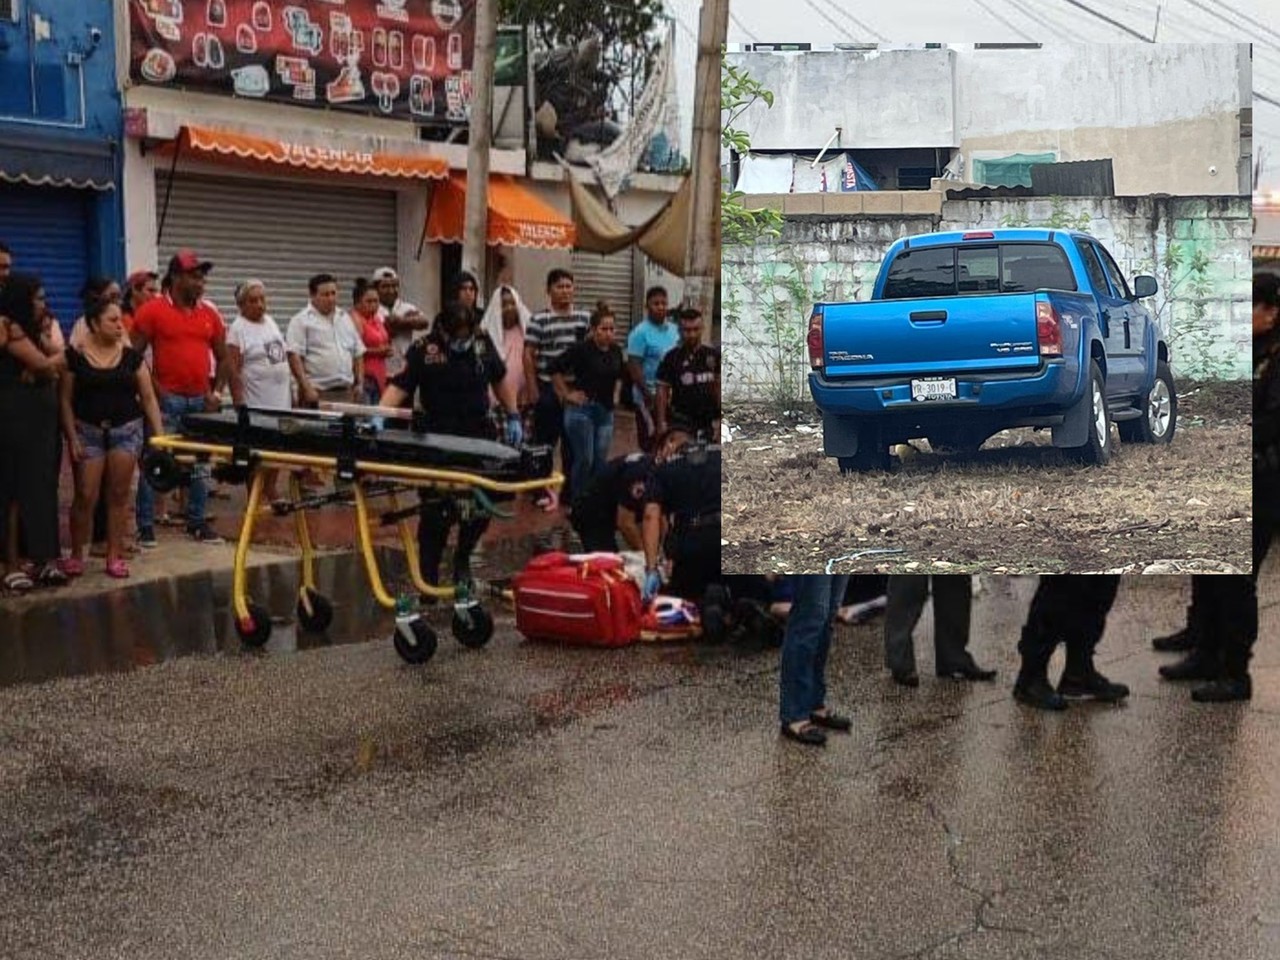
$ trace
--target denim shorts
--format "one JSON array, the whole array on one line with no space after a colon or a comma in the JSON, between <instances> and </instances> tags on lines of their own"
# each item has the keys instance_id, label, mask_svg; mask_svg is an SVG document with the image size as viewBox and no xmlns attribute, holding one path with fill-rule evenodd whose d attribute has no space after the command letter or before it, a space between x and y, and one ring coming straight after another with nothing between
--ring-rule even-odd
<instances>
[{"instance_id":1,"label":"denim shorts","mask_svg":"<svg viewBox=\"0 0 1280 960\"><path fill-rule=\"evenodd\" d=\"M76 420L77 437L84 448L86 459L96 459L104 457L108 451L124 451L136 457L141 455L144 443L143 420L140 418L117 427L107 429Z\"/></svg>"}]
</instances>

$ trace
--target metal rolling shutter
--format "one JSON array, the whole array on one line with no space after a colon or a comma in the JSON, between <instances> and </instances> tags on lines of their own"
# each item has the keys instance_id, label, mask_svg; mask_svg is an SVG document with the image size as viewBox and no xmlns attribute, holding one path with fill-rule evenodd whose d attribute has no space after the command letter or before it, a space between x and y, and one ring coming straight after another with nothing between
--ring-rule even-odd
<instances>
[{"instance_id":1,"label":"metal rolling shutter","mask_svg":"<svg viewBox=\"0 0 1280 960\"><path fill-rule=\"evenodd\" d=\"M0 183L0 240L12 249L14 273L38 275L43 282L49 307L66 331L82 313L79 293L88 276L88 233L89 211L88 198L84 192L68 188L18 186Z\"/></svg>"},{"instance_id":2,"label":"metal rolling shutter","mask_svg":"<svg viewBox=\"0 0 1280 960\"><path fill-rule=\"evenodd\" d=\"M247 278L261 279L267 287L268 310L284 331L290 317L304 307L308 299L307 279L320 272L333 273L339 280L339 305L349 310L351 285L357 276L369 276L378 266L397 266L396 197L394 192L344 188L292 182L212 178L179 174L175 179L159 247L161 272L177 249L190 248L214 263L205 294L230 318L235 314L234 287ZM157 225L164 207L167 176L157 173Z\"/></svg>"},{"instance_id":3,"label":"metal rolling shutter","mask_svg":"<svg viewBox=\"0 0 1280 960\"><path fill-rule=\"evenodd\" d=\"M571 267L575 278L575 300L579 307L593 311L598 300L606 300L615 311L619 340L624 339L637 312L637 300L642 294L635 290L635 257L633 249L625 249L611 255L602 255L574 250Z\"/></svg>"}]
</instances>

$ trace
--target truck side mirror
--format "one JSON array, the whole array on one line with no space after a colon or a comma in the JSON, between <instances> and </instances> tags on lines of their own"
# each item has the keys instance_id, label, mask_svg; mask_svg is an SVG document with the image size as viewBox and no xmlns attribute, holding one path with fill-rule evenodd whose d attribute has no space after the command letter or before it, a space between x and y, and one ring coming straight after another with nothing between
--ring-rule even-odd
<instances>
[{"instance_id":1,"label":"truck side mirror","mask_svg":"<svg viewBox=\"0 0 1280 960\"><path fill-rule=\"evenodd\" d=\"M1155 278L1147 275L1139 275L1134 277L1134 291L1135 299L1143 299L1154 296L1157 292L1158 286Z\"/></svg>"}]
</instances>

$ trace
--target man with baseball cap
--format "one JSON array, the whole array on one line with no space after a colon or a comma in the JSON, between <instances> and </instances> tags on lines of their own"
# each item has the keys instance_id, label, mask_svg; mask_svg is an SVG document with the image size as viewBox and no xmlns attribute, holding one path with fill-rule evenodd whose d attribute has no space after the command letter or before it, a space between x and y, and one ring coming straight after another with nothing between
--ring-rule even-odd
<instances>
[{"instance_id":1,"label":"man with baseball cap","mask_svg":"<svg viewBox=\"0 0 1280 960\"><path fill-rule=\"evenodd\" d=\"M225 323L215 307L203 298L207 275L214 265L189 250L181 250L168 262L169 295L144 302L135 315L132 336L134 348L142 352L151 346L153 374L166 432L178 432L183 414L220 408L219 395L228 375ZM208 467L197 464L194 470L187 500L187 533L198 542L216 544L224 541L209 525L205 515ZM140 545L154 545L154 497L147 484L140 484L138 502L138 538ZM209 354L211 350L217 362L214 389L209 390Z\"/></svg>"},{"instance_id":2,"label":"man with baseball cap","mask_svg":"<svg viewBox=\"0 0 1280 960\"><path fill-rule=\"evenodd\" d=\"M418 307L400 298L400 279L392 267L381 267L374 271L371 278L378 292L380 303L380 313L391 338L392 353L387 358L387 377L394 376L404 370L406 353L414 340L428 332L432 322L421 313Z\"/></svg>"}]
</instances>

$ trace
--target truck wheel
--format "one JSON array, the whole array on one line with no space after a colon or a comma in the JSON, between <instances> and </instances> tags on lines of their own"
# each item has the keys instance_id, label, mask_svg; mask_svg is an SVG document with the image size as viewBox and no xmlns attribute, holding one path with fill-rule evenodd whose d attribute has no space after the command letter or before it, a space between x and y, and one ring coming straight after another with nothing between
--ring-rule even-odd
<instances>
[{"instance_id":1,"label":"truck wheel","mask_svg":"<svg viewBox=\"0 0 1280 960\"><path fill-rule=\"evenodd\" d=\"M1171 442L1176 428L1177 408L1177 397L1173 376L1169 365L1164 361L1158 361L1157 374L1153 387L1140 398L1139 408L1144 412L1140 418L1117 423L1122 441L1156 444L1166 444Z\"/></svg>"},{"instance_id":2,"label":"truck wheel","mask_svg":"<svg viewBox=\"0 0 1280 960\"><path fill-rule=\"evenodd\" d=\"M873 471L889 471L891 463L889 447L883 442L880 430L875 430L859 436L859 443L857 452L853 457L837 457L841 475Z\"/></svg>"},{"instance_id":3,"label":"truck wheel","mask_svg":"<svg viewBox=\"0 0 1280 960\"><path fill-rule=\"evenodd\" d=\"M1067 453L1081 462L1093 465L1104 465L1109 462L1112 451L1111 421L1105 395L1105 383L1101 370L1096 361L1090 359L1090 380L1087 390L1086 399L1090 405L1088 441L1082 446L1068 449Z\"/></svg>"}]
</instances>

